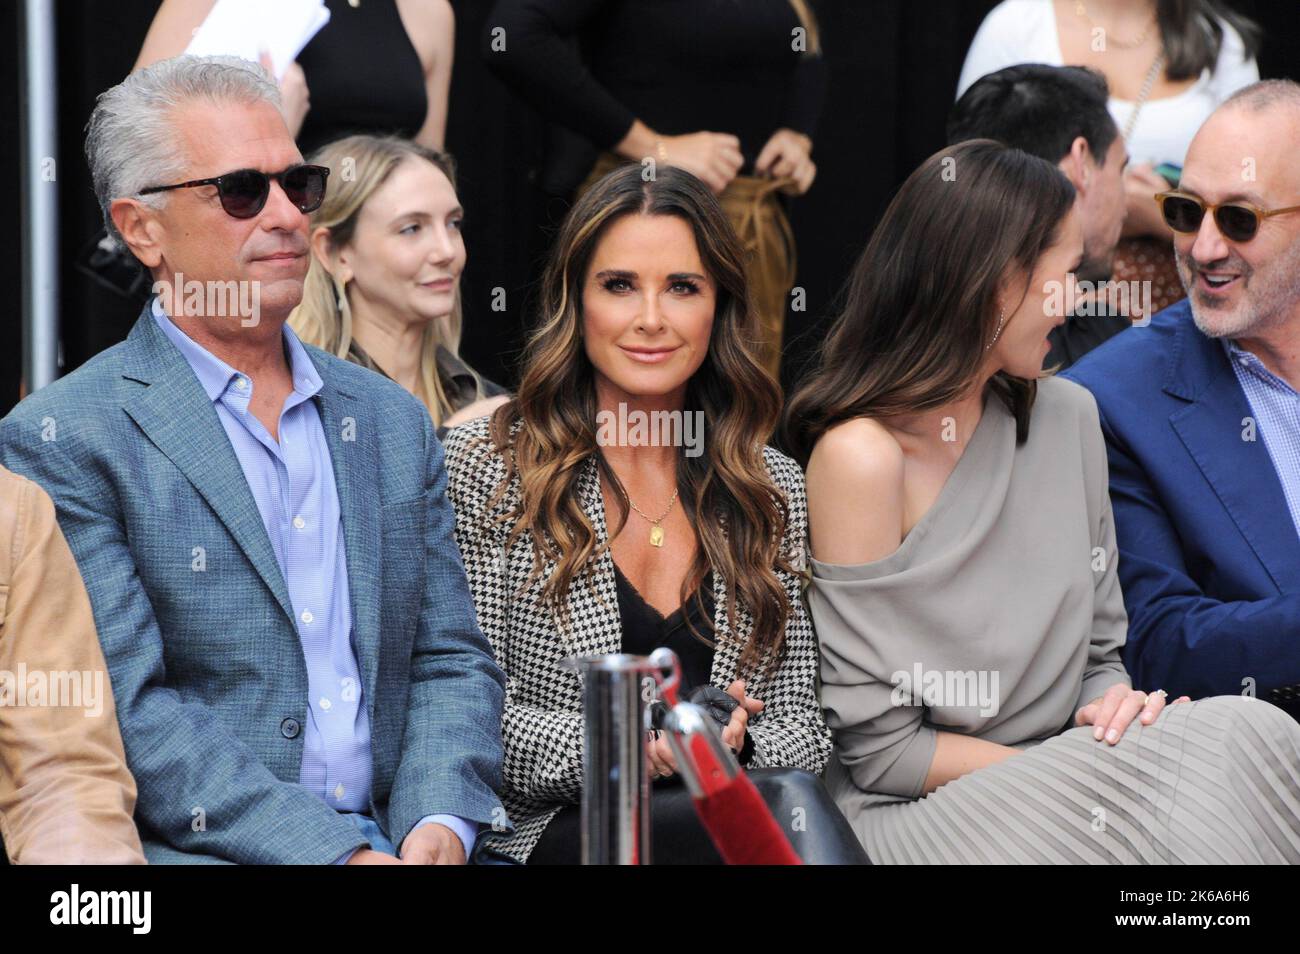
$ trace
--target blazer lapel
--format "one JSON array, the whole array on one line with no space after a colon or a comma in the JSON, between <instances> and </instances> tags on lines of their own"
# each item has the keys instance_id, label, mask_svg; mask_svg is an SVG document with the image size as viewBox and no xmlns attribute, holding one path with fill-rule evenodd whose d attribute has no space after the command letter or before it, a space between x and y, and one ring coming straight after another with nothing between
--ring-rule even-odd
<instances>
[{"instance_id":1,"label":"blazer lapel","mask_svg":"<svg viewBox=\"0 0 1300 954\"><path fill-rule=\"evenodd\" d=\"M212 404L186 360L159 329L147 305L128 337L123 376L148 386L124 404L124 410L155 445L176 466L202 496L234 538L289 619L294 620L288 592L255 501L237 457Z\"/></svg>"},{"instance_id":2,"label":"blazer lapel","mask_svg":"<svg viewBox=\"0 0 1300 954\"><path fill-rule=\"evenodd\" d=\"M322 387L315 397L329 449L334 474L343 529L356 651L362 671L365 695L373 707L380 649L379 572L381 547L380 504L375 492L375 473L381 465L376 426L363 402L352 393L339 387L329 363L313 352L309 353L322 379Z\"/></svg>"},{"instance_id":3,"label":"blazer lapel","mask_svg":"<svg viewBox=\"0 0 1300 954\"><path fill-rule=\"evenodd\" d=\"M606 547L594 569L592 583L596 593L596 607L588 626L572 611L592 598L586 582L580 579L571 588L569 630L573 638L571 655L580 656L620 653L622 649L622 632L612 552L607 546L608 532L597 464L593 456L584 463L578 487L581 504L595 530L597 548ZM553 564L547 568L548 574L553 571Z\"/></svg>"},{"instance_id":4,"label":"blazer lapel","mask_svg":"<svg viewBox=\"0 0 1300 954\"><path fill-rule=\"evenodd\" d=\"M1280 592L1300 592L1300 539L1292 523L1282 486L1263 438L1257 432L1253 441L1243 439L1244 419L1254 416L1220 342L1204 336L1189 319L1179 329L1175 354L1164 390L1191 403L1170 415L1170 423Z\"/></svg>"}]
</instances>

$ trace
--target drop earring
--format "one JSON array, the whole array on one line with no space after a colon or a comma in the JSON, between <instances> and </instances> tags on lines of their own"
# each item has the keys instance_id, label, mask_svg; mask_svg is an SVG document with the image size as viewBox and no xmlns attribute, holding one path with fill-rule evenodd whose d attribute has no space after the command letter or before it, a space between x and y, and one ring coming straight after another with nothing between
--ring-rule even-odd
<instances>
[{"instance_id":1,"label":"drop earring","mask_svg":"<svg viewBox=\"0 0 1300 954\"><path fill-rule=\"evenodd\" d=\"M985 350L987 352L992 348L998 339L1004 326L1005 320L1005 309L1000 309L999 323L995 334L986 347Z\"/></svg>"}]
</instances>

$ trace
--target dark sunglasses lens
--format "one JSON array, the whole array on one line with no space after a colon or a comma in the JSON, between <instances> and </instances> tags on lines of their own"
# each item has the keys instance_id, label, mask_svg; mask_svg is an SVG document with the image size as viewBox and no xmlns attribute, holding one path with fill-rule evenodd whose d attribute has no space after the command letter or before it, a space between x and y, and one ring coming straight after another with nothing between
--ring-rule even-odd
<instances>
[{"instance_id":1,"label":"dark sunglasses lens","mask_svg":"<svg viewBox=\"0 0 1300 954\"><path fill-rule=\"evenodd\" d=\"M1196 202L1187 198L1172 196L1165 199L1162 206L1164 217L1170 228L1177 232L1188 233L1198 231L1203 217L1203 208Z\"/></svg>"},{"instance_id":2,"label":"dark sunglasses lens","mask_svg":"<svg viewBox=\"0 0 1300 954\"><path fill-rule=\"evenodd\" d=\"M264 206L269 190L269 181L267 175L251 170L242 170L221 177L219 192L223 207L229 215L239 218L247 218L256 215Z\"/></svg>"},{"instance_id":3,"label":"dark sunglasses lens","mask_svg":"<svg viewBox=\"0 0 1300 954\"><path fill-rule=\"evenodd\" d=\"M1258 229L1259 221L1256 213L1249 209L1239 206L1227 205L1219 208L1216 212L1215 219L1223 235L1233 241L1247 241L1254 237Z\"/></svg>"},{"instance_id":4,"label":"dark sunglasses lens","mask_svg":"<svg viewBox=\"0 0 1300 954\"><path fill-rule=\"evenodd\" d=\"M301 166L287 171L282 181L287 196L301 212L310 213L319 208L325 195L326 176L321 168L310 166Z\"/></svg>"}]
</instances>

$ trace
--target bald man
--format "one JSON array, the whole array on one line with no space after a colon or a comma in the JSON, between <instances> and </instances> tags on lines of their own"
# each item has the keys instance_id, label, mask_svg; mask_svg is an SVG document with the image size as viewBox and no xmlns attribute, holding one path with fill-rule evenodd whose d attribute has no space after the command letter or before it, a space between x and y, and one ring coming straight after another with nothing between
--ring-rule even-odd
<instances>
[{"instance_id":1,"label":"bald man","mask_svg":"<svg viewBox=\"0 0 1300 954\"><path fill-rule=\"evenodd\" d=\"M1090 388L1097 400L1108 447L1111 492L1119 546L1119 573L1130 620L1124 659L1137 689L1198 697L1232 693L1259 695L1300 717L1300 169L1294 154L1300 139L1300 84L1272 79L1246 87L1224 102L1199 130L1189 150L1179 188L1156 198L1174 234L1177 264L1188 298L1091 353L1065 375Z\"/></svg>"}]
</instances>

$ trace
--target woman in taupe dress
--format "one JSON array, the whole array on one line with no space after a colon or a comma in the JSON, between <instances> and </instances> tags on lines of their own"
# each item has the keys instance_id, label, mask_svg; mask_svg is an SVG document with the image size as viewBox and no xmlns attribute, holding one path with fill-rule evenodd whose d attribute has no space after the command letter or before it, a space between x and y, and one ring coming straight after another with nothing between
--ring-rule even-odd
<instances>
[{"instance_id":1,"label":"woman in taupe dress","mask_svg":"<svg viewBox=\"0 0 1300 954\"><path fill-rule=\"evenodd\" d=\"M1231 695L1192 701L1133 691L1119 655L1128 625L1119 584L1104 444L1092 395L1069 381L1039 375L1049 329L1062 320L1054 303L1083 253L1072 187L1052 165L988 140L974 140L930 157L901 188L854 271L843 314L824 348L819 368L789 404L786 443L807 466L812 576L808 597L822 653L822 703L835 740L826 783L876 863L959 862L1066 863L1146 862L1227 863L1300 861L1300 726L1268 702Z\"/></svg>"}]
</instances>

